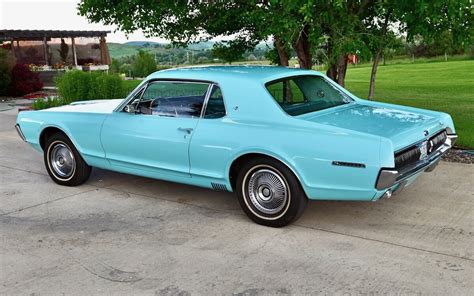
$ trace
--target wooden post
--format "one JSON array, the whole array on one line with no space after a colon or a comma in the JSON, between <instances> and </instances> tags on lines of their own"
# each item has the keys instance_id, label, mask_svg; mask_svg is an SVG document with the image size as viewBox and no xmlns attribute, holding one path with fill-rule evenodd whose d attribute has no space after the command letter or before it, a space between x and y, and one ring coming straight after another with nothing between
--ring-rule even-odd
<instances>
[{"instance_id":1,"label":"wooden post","mask_svg":"<svg viewBox=\"0 0 474 296\"><path fill-rule=\"evenodd\" d=\"M102 35L100 38L99 44L100 52L101 60L101 64L105 64L104 52L103 45L105 39Z\"/></svg>"},{"instance_id":2,"label":"wooden post","mask_svg":"<svg viewBox=\"0 0 474 296\"><path fill-rule=\"evenodd\" d=\"M43 41L44 55L45 61L47 66L48 65L49 67L48 54L47 39L46 37L43 37Z\"/></svg>"},{"instance_id":3,"label":"wooden post","mask_svg":"<svg viewBox=\"0 0 474 296\"><path fill-rule=\"evenodd\" d=\"M100 47L101 63L104 65L110 65L111 61L108 49L106 42L105 36L101 36L100 39Z\"/></svg>"},{"instance_id":4,"label":"wooden post","mask_svg":"<svg viewBox=\"0 0 474 296\"><path fill-rule=\"evenodd\" d=\"M73 62L75 66L79 65L77 63L77 56L75 42L75 38L73 37L71 37L72 48Z\"/></svg>"},{"instance_id":5,"label":"wooden post","mask_svg":"<svg viewBox=\"0 0 474 296\"><path fill-rule=\"evenodd\" d=\"M11 46L12 52L14 57L16 58L16 53L14 44L14 40L12 38L11 42Z\"/></svg>"}]
</instances>

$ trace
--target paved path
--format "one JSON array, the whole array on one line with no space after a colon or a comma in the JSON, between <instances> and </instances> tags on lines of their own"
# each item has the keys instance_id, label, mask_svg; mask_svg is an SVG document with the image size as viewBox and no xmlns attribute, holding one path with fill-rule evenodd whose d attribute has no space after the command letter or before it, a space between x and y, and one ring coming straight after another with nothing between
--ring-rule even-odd
<instances>
[{"instance_id":1,"label":"paved path","mask_svg":"<svg viewBox=\"0 0 474 296\"><path fill-rule=\"evenodd\" d=\"M58 186L48 178L42 162L42 156L20 140L13 129L15 111L0 112L0 294L66 294L89 295L103 294L126 295L136 294L159 295L226 295L309 294L376 295L381 294L472 295L474 288L473 210L474 206L474 166L442 162L434 172L423 174L415 184L400 195L378 202L311 202L303 217L293 225L280 229L258 226L244 216L234 195L182 185L98 170L94 170L90 180L84 185L72 188Z\"/></svg>"}]
</instances>

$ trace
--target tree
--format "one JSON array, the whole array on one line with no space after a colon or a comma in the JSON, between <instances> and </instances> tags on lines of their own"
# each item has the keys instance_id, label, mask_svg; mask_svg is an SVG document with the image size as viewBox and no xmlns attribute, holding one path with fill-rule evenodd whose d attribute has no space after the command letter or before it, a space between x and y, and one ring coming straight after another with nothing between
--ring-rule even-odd
<instances>
[{"instance_id":1,"label":"tree","mask_svg":"<svg viewBox=\"0 0 474 296\"><path fill-rule=\"evenodd\" d=\"M472 22L470 0L444 1L446 0L433 0L428 2L407 0L379 0L366 9L365 20L362 22L364 31L364 40L372 55L373 62L370 81L368 99L372 100L374 96L376 75L380 60L384 54L385 50L397 42L396 38L396 34L405 33L408 41L413 41L417 38L421 38L426 41L431 42L437 39L442 39L446 32L449 32L450 40L444 41L450 44L445 46L445 52L451 46L472 44Z\"/></svg>"},{"instance_id":2,"label":"tree","mask_svg":"<svg viewBox=\"0 0 474 296\"><path fill-rule=\"evenodd\" d=\"M120 60L118 59L112 58L112 63L111 61L110 69L109 69L111 73L120 73L120 68L122 64Z\"/></svg>"},{"instance_id":3,"label":"tree","mask_svg":"<svg viewBox=\"0 0 474 296\"><path fill-rule=\"evenodd\" d=\"M370 7L368 7L363 20L363 32L362 39L371 54L372 61L372 66L369 87L368 99L372 100L374 95L376 75L380 61L386 49L396 42L396 35L391 27L397 22L397 1L386 0L382 0L375 3Z\"/></svg>"},{"instance_id":4,"label":"tree","mask_svg":"<svg viewBox=\"0 0 474 296\"><path fill-rule=\"evenodd\" d=\"M145 77L152 73L156 71L157 67L156 62L153 56L150 54L142 50L139 50L133 61L132 66L133 76L136 77Z\"/></svg>"},{"instance_id":5,"label":"tree","mask_svg":"<svg viewBox=\"0 0 474 296\"><path fill-rule=\"evenodd\" d=\"M426 1L420 0L339 0L323 1L307 0L195 1L160 1L116 0L111 5L109 0L84 0L78 5L79 13L92 21L117 26L120 31L131 32L141 29L147 36L158 36L171 40L175 46L185 46L193 42L204 40L219 36L233 36L232 44L219 44L216 49L219 55L223 55L233 59L252 49L261 41L273 38L280 65L288 66L291 49L295 52L301 68L311 69L314 62L313 55L322 45L325 49L328 67L327 75L343 86L347 67L347 54L353 52L362 46L363 36L367 34L372 36L370 44L373 55L379 62L383 51L389 44L384 41L387 36L397 30L389 30L390 26L396 25L399 32L407 32L408 39L416 35L428 36L432 33L448 27L453 32L470 31L470 0L451 1L441 0ZM373 67L373 85L378 64ZM229 50L233 53L223 53ZM372 26L366 29L367 24Z\"/></svg>"},{"instance_id":6,"label":"tree","mask_svg":"<svg viewBox=\"0 0 474 296\"><path fill-rule=\"evenodd\" d=\"M235 61L241 60L242 59L242 55L245 50L240 43L231 41L227 42L219 42L214 44L212 50L212 56L230 64Z\"/></svg>"},{"instance_id":7,"label":"tree","mask_svg":"<svg viewBox=\"0 0 474 296\"><path fill-rule=\"evenodd\" d=\"M131 77L132 75L132 68L131 64L125 63L120 66L120 73L124 73L127 77Z\"/></svg>"}]
</instances>

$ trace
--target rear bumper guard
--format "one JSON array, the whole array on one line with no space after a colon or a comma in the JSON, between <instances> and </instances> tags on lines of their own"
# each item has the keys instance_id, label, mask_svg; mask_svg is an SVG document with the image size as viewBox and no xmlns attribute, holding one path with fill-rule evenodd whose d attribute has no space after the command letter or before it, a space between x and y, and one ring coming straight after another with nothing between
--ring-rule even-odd
<instances>
[{"instance_id":1,"label":"rear bumper guard","mask_svg":"<svg viewBox=\"0 0 474 296\"><path fill-rule=\"evenodd\" d=\"M379 173L375 187L378 190L382 190L390 188L395 185L403 182L410 177L422 171L429 172L433 171L439 162L442 155L446 153L450 148L452 148L458 136L455 134L448 134L447 139L443 145L433 152L425 159L420 160L413 165L409 167L402 170L388 169L381 169L380 173Z\"/></svg>"}]
</instances>

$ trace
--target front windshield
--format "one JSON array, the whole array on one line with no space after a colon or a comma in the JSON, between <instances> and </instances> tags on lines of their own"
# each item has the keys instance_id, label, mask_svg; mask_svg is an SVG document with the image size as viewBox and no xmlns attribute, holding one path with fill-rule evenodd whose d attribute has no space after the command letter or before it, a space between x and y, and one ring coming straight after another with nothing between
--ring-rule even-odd
<instances>
[{"instance_id":1,"label":"front windshield","mask_svg":"<svg viewBox=\"0 0 474 296\"><path fill-rule=\"evenodd\" d=\"M295 116L345 104L353 101L350 97L338 89L323 77L319 76L305 75L307 76L297 76L281 79L267 83L266 87L277 103L281 106L284 111L290 115Z\"/></svg>"}]
</instances>

